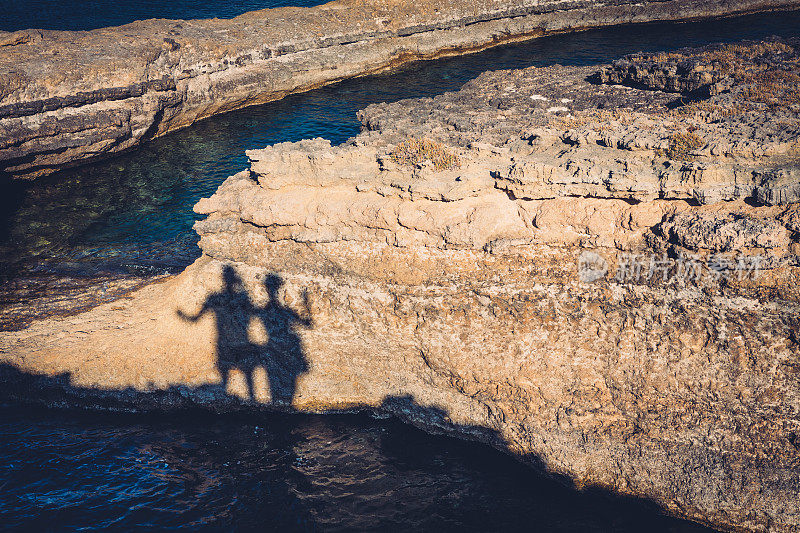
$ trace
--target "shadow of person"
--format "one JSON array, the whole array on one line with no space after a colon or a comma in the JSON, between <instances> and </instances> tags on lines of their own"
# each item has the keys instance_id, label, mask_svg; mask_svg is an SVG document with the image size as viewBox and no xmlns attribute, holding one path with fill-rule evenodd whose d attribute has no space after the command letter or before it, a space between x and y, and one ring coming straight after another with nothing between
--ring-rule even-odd
<instances>
[{"instance_id":1,"label":"shadow of person","mask_svg":"<svg viewBox=\"0 0 800 533\"><path fill-rule=\"evenodd\" d=\"M226 265L222 274L224 286L221 291L210 294L197 314L190 316L178 309L177 314L184 320L195 322L207 313L213 313L216 323L216 366L223 380L223 387L227 390L232 370L239 369L245 375L250 400L254 398L253 374L256 360L256 347L250 340L248 331L252 317L258 316L259 309L255 306L244 288L243 282L233 267Z\"/></svg>"},{"instance_id":2,"label":"shadow of person","mask_svg":"<svg viewBox=\"0 0 800 533\"><path fill-rule=\"evenodd\" d=\"M284 406L290 406L294 397L298 378L308 371L308 365L297 328L302 327L308 328L312 326L310 318L300 316L296 311L280 302L279 291L284 281L273 273L266 277L264 282L269 298L268 302L259 314L268 336L263 362L267 372L273 404ZM308 294L303 291L303 303L308 316Z\"/></svg>"},{"instance_id":3,"label":"shadow of person","mask_svg":"<svg viewBox=\"0 0 800 533\"><path fill-rule=\"evenodd\" d=\"M265 279L265 285L269 299L264 307L257 306L245 289L242 280L233 267L227 265L222 269L223 289L217 292L210 294L197 314L190 316L178 309L177 315L188 322L195 322L207 313L213 313L216 323L216 365L223 381L223 389L229 390L233 370L239 370L245 377L248 399L255 400L254 373L259 366L265 369L270 388L272 403L277 406L290 406L295 393L297 380L308 368L300 337L296 330L298 326L310 327L312 322L280 302L279 290L284 281L278 276L270 273ZM251 338L251 324L255 320L262 325L267 335L266 343L253 342ZM304 292L304 305L308 308L308 295Z\"/></svg>"}]
</instances>

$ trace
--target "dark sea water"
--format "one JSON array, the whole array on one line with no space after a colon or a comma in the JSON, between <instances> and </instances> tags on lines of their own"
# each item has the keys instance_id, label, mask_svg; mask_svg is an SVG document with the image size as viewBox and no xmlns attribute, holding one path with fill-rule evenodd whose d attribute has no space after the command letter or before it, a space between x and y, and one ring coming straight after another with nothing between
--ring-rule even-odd
<instances>
[{"instance_id":1,"label":"dark sea water","mask_svg":"<svg viewBox=\"0 0 800 533\"><path fill-rule=\"evenodd\" d=\"M159 418L127 415L90 415L71 412L22 412L0 408L0 527L7 530L53 531L136 530L144 529L302 531L421 531L688 532L708 531L700 526L659 515L653 507L597 493L578 493L543 477L506 456L484 446L426 434L395 420L376 420L365 415L226 417L210 415Z\"/></svg>"},{"instance_id":2,"label":"dark sea water","mask_svg":"<svg viewBox=\"0 0 800 533\"><path fill-rule=\"evenodd\" d=\"M153 141L131 153L77 169L61 172L32 183L1 184L5 193L0 198L0 277L67 273L94 276L107 271L144 275L179 271L200 255L192 225L197 218L191 209L198 199L211 195L224 179L248 166L245 150L318 136L339 144L361 130L355 113L370 104L412 97L431 96L456 89L485 70L557 64L584 65L604 63L631 52L667 50L706 43L772 36L800 36L800 12L780 12L707 22L638 25L596 30L541 39L451 59L415 63L395 73L357 79L205 120L187 129Z\"/></svg>"},{"instance_id":3,"label":"dark sea water","mask_svg":"<svg viewBox=\"0 0 800 533\"><path fill-rule=\"evenodd\" d=\"M170 418L10 410L0 409L0 528L40 530L83 530L182 527L186 529L361 530L695 531L695 525L664 518L651 508L599 494L580 494L557 485L499 453L482 446L429 436L395 421L358 416L321 417L256 415L246 418L211 416ZM37 275L94 277L111 271L137 277L180 270L200 254L191 227L196 218L191 208L199 198L210 195L226 177L248 166L244 150L318 135L339 144L360 131L354 113L370 103L433 95L455 89L484 70L560 64L583 65L601 63L638 50L654 51L745 38L800 35L800 12L751 16L711 22L630 26L548 38L451 59L413 64L398 72L351 81L207 120L119 157L29 183L4 184L0 205L0 280L35 279ZM219 9L208 2L110 3L95 15L44 13L41 1L0 0L0 9L11 7L11 17L0 15L6 28L29 26L84 27L122 22L142 16L229 16L270 3L235 3ZM55 1L46 3L56 9L79 4Z\"/></svg>"},{"instance_id":4,"label":"dark sea water","mask_svg":"<svg viewBox=\"0 0 800 533\"><path fill-rule=\"evenodd\" d=\"M292 6L308 7L324 3L328 0L237 0L233 1L217 0L51 0L0 0L0 31L14 31L24 29L83 30L126 24L134 21L154 18L181 19L232 18L249 11L275 7Z\"/></svg>"}]
</instances>

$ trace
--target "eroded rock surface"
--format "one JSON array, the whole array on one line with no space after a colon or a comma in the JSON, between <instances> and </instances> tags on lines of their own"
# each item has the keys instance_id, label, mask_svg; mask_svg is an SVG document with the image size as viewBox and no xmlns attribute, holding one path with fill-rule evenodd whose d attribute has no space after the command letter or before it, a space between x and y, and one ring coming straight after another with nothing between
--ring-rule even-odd
<instances>
[{"instance_id":1,"label":"eroded rock surface","mask_svg":"<svg viewBox=\"0 0 800 533\"><path fill-rule=\"evenodd\" d=\"M31 178L130 148L148 139L188 125L200 119L242 107L259 104L342 79L383 70L411 60L467 52L502 43L588 27L657 20L691 19L799 6L797 0L675 0L644 2L624 0L607 3L587 0L399 1L340 0L312 8L284 8L251 12L229 20L172 21L151 20L85 32L34 30L0 33L0 172Z\"/></svg>"},{"instance_id":2,"label":"eroded rock surface","mask_svg":"<svg viewBox=\"0 0 800 533\"><path fill-rule=\"evenodd\" d=\"M729 87L704 100L674 105L679 95L654 90L637 80L629 86L592 83L610 69L553 67L486 73L454 94L369 107L360 114L366 131L340 147L317 138L250 151L251 168L229 178L213 196L198 203L195 210L208 216L196 225L204 255L180 276L76 316L39 321L1 338L4 394L17 400L123 409L174 408L197 404L220 410L262 406L309 411L374 408L398 414L422 426L487 442L581 486L597 485L654 501L670 512L728 530L797 531L800 525L800 206L796 198L800 106L785 97L776 103L765 98L794 91L790 82L767 87L759 79L790 80L798 71L796 42L742 43L754 63L766 65L758 79L734 78ZM675 62L710 52L705 50L676 53ZM650 59L634 57L624 60L648 68Z\"/></svg>"}]
</instances>

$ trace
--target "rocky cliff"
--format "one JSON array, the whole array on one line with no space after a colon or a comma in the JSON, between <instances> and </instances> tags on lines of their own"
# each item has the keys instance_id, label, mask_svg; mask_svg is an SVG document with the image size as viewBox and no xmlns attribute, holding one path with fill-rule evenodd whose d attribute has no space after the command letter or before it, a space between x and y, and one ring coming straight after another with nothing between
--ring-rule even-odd
<instances>
[{"instance_id":1,"label":"rocky cliff","mask_svg":"<svg viewBox=\"0 0 800 533\"><path fill-rule=\"evenodd\" d=\"M195 210L209 216L196 224L204 256L180 275L84 313L39 321L0 338L2 394L20 401L114 409L169 409L198 405L221 411L261 406L314 412L374 408L394 413L426 428L485 441L580 487L595 486L654 501L671 513L735 531L797 531L800 526L800 143L800 45L775 41L628 57L602 68L553 67L486 73L454 94L369 107L360 114L366 131L340 147L319 139L277 145L250 152L251 168L231 177Z\"/></svg>"},{"instance_id":2,"label":"rocky cliff","mask_svg":"<svg viewBox=\"0 0 800 533\"><path fill-rule=\"evenodd\" d=\"M312 8L282 8L248 13L231 20L174 21L151 20L86 32L27 30L12 33L0 32L0 173L31 178L130 148L148 139L188 125L200 119L231 110L282 98L287 94L386 69L408 61L473 51L497 44L549 34L597 26L657 20L682 20L800 6L797 0L675 0L640 2L632 0L597 1L583 0L556 0L384 1L340 0Z\"/></svg>"}]
</instances>

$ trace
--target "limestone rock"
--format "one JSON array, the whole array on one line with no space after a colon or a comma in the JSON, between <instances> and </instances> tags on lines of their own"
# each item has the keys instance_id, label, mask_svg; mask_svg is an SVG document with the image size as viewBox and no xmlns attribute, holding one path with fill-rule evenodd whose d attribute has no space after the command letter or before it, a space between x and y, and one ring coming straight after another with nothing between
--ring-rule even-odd
<instances>
[{"instance_id":1,"label":"limestone rock","mask_svg":"<svg viewBox=\"0 0 800 533\"><path fill-rule=\"evenodd\" d=\"M799 108L771 108L743 84L705 100L704 106L666 107L672 97L662 92L585 81L595 69L551 67L486 73L454 94L369 107L361 113L366 131L340 147L319 139L277 145L248 153L252 167L229 178L194 210L208 216L196 224L203 256L179 276L80 314L42 320L0 337L0 380L4 396L20 401L117 409L176 409L197 405L220 411L259 407L314 412L372 409L398 414L423 427L486 442L579 487L596 486L655 502L669 512L723 529L787 532L800 528L800 204L793 201ZM427 140L412 157L396 157L397 146L409 137ZM433 160L442 156L454 164L437 167Z\"/></svg>"},{"instance_id":2,"label":"limestone rock","mask_svg":"<svg viewBox=\"0 0 800 533\"><path fill-rule=\"evenodd\" d=\"M409 61L468 52L504 43L553 33L607 25L658 20L692 19L797 6L797 0L675 0L643 2L620 0L610 4L589 0L406 1L337 1L311 8L289 7L251 12L229 20L150 20L84 32L29 30L0 34L0 172L13 176L32 178L135 147L149 139L186 126L204 118L251 105L262 104L295 93L351 77L386 70Z\"/></svg>"}]
</instances>

